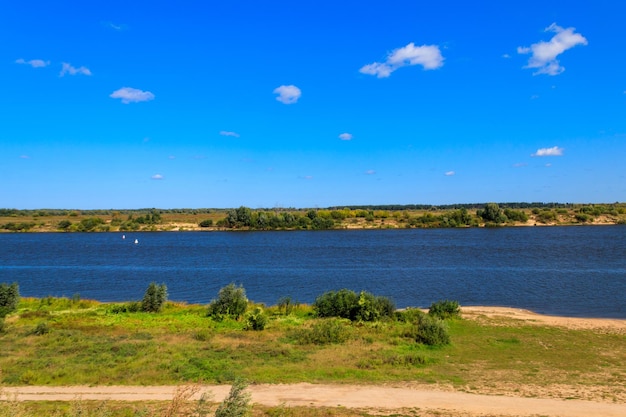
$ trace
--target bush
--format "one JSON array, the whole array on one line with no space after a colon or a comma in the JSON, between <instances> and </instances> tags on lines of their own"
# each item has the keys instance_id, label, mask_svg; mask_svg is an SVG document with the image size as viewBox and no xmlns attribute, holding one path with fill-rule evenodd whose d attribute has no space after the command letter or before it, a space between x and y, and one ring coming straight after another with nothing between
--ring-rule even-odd
<instances>
[{"instance_id":1,"label":"bush","mask_svg":"<svg viewBox=\"0 0 626 417\"><path fill-rule=\"evenodd\" d=\"M148 287L141 302L141 311L146 312L160 312L164 304L167 299L167 288L165 284L158 285L153 281Z\"/></svg>"},{"instance_id":2,"label":"bush","mask_svg":"<svg viewBox=\"0 0 626 417\"><path fill-rule=\"evenodd\" d=\"M338 344L347 340L349 336L349 331L345 325L345 323L340 320L334 319L325 319L316 323L310 328L301 329L296 331L293 335L299 344L314 344L318 345L333 344Z\"/></svg>"},{"instance_id":3,"label":"bush","mask_svg":"<svg viewBox=\"0 0 626 417\"><path fill-rule=\"evenodd\" d=\"M4 322L4 317L0 317L0 334L2 334L6 332L6 328L7 328L5 321Z\"/></svg>"},{"instance_id":4,"label":"bush","mask_svg":"<svg viewBox=\"0 0 626 417\"><path fill-rule=\"evenodd\" d=\"M268 321L268 317L267 316L261 307L255 307L253 311L246 313L246 323L245 330L264 330L265 327Z\"/></svg>"},{"instance_id":5,"label":"bush","mask_svg":"<svg viewBox=\"0 0 626 417\"><path fill-rule=\"evenodd\" d=\"M428 313L430 315L437 318L444 319L456 317L460 317L461 313L459 304L457 301L445 300L441 300L431 304Z\"/></svg>"},{"instance_id":6,"label":"bush","mask_svg":"<svg viewBox=\"0 0 626 417\"><path fill-rule=\"evenodd\" d=\"M42 336L50 332L50 330L49 326L46 322L42 322L38 324L37 325L31 332L32 335Z\"/></svg>"},{"instance_id":7,"label":"bush","mask_svg":"<svg viewBox=\"0 0 626 417\"><path fill-rule=\"evenodd\" d=\"M376 321L383 317L393 317L395 310L395 305L388 297L377 297L368 292L362 291L357 295L354 291L343 289L338 291L332 291L325 293L317 298L313 304L313 309L319 317L337 317L350 319L352 321Z\"/></svg>"},{"instance_id":8,"label":"bush","mask_svg":"<svg viewBox=\"0 0 626 417\"><path fill-rule=\"evenodd\" d=\"M416 342L432 346L442 345L446 345L450 343L450 338L445 323L443 320L427 315L421 315L416 324L416 334L415 336Z\"/></svg>"},{"instance_id":9,"label":"bush","mask_svg":"<svg viewBox=\"0 0 626 417\"><path fill-rule=\"evenodd\" d=\"M244 314L247 308L248 301L246 296L245 289L241 286L237 287L233 282L219 290L218 297L209 304L207 315L218 319L224 316L226 316L237 319Z\"/></svg>"},{"instance_id":10,"label":"bush","mask_svg":"<svg viewBox=\"0 0 626 417\"><path fill-rule=\"evenodd\" d=\"M250 403L251 398L250 394L245 392L247 385L243 380L236 380L231 387L229 394L218 407L215 413L215 417L245 417L250 415L251 408Z\"/></svg>"},{"instance_id":11,"label":"bush","mask_svg":"<svg viewBox=\"0 0 626 417\"><path fill-rule=\"evenodd\" d=\"M206 219L208 220L204 220L200 222L199 221L199 226L203 228L209 227L213 226L213 220L211 219Z\"/></svg>"},{"instance_id":12,"label":"bush","mask_svg":"<svg viewBox=\"0 0 626 417\"><path fill-rule=\"evenodd\" d=\"M17 283L10 284L2 283L0 285L0 318L5 316L10 313L16 310L19 302L19 288Z\"/></svg>"},{"instance_id":13,"label":"bush","mask_svg":"<svg viewBox=\"0 0 626 417\"><path fill-rule=\"evenodd\" d=\"M128 302L130 303L118 304L111 304L107 311L112 314L130 313L134 313L142 311L142 302Z\"/></svg>"}]
</instances>

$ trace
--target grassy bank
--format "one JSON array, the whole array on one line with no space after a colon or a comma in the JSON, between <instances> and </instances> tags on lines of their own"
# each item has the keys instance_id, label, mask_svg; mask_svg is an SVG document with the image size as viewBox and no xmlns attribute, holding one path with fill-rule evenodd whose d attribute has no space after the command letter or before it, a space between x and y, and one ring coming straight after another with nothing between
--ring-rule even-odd
<instances>
[{"instance_id":1,"label":"grassy bank","mask_svg":"<svg viewBox=\"0 0 626 417\"><path fill-rule=\"evenodd\" d=\"M444 385L471 392L492 393L516 392L525 395L538 395L554 386L562 387L561 394L564 398L583 398L591 393L608 398L623 396L626 373L626 336L587 330L572 330L556 327L543 327L505 319L494 319L482 322L460 319L447 320L452 343L446 346L432 347L415 342L413 323L394 320L366 323L343 320L314 318L310 306L297 306L287 315L276 307L267 307L269 322L263 331L244 330L245 322L226 318L220 321L206 317L206 306L167 303L161 313L119 312L117 305L92 301L49 298L43 299L23 298L17 311L6 317L4 330L0 335L0 357L1 383L5 385L73 385L84 384L159 385L201 381L208 383L229 383L238 378L260 383L322 382L329 383L418 383ZM314 332L324 323L332 322L342 336L337 343L317 343Z\"/></svg>"}]
</instances>

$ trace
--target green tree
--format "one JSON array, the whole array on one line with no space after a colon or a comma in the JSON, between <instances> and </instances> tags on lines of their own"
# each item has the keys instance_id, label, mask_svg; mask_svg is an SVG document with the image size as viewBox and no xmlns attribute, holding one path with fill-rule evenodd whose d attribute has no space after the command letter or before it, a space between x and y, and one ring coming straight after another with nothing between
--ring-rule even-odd
<instances>
[{"instance_id":1,"label":"green tree","mask_svg":"<svg viewBox=\"0 0 626 417\"><path fill-rule=\"evenodd\" d=\"M2 318L8 314L16 310L19 302L19 288L17 283L9 284L4 283L0 283L0 318Z\"/></svg>"},{"instance_id":2,"label":"green tree","mask_svg":"<svg viewBox=\"0 0 626 417\"><path fill-rule=\"evenodd\" d=\"M483 209L477 211L477 215L487 222L500 223L504 223L507 219L506 217L500 208L497 203L487 203Z\"/></svg>"},{"instance_id":3,"label":"green tree","mask_svg":"<svg viewBox=\"0 0 626 417\"><path fill-rule=\"evenodd\" d=\"M167 288L165 284L159 285L152 281L148 287L141 302L141 311L148 312L160 312L164 304L167 299Z\"/></svg>"},{"instance_id":4,"label":"green tree","mask_svg":"<svg viewBox=\"0 0 626 417\"><path fill-rule=\"evenodd\" d=\"M233 283L231 283L219 290L218 297L211 302L208 307L208 316L219 318L226 316L237 319L246 312L248 301L243 285L238 287Z\"/></svg>"}]
</instances>

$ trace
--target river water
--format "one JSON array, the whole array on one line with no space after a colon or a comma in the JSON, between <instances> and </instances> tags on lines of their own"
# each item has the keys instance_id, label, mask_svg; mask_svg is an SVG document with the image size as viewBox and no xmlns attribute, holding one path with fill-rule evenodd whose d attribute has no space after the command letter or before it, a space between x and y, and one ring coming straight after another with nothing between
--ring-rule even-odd
<instances>
[{"instance_id":1,"label":"river water","mask_svg":"<svg viewBox=\"0 0 626 417\"><path fill-rule=\"evenodd\" d=\"M540 313L584 317L626 318L626 226L576 226L499 228L252 232L177 232L123 233L36 233L0 234L0 282L19 282L21 296L72 296L109 301L139 300L150 282L166 283L171 300L208 304L216 296L219 289L231 282L243 285L250 299L270 305L287 296L298 302L309 303L326 291L346 288L391 297L398 307L416 306L426 307L438 299L454 299L465 305L509 306L529 309Z\"/></svg>"}]
</instances>

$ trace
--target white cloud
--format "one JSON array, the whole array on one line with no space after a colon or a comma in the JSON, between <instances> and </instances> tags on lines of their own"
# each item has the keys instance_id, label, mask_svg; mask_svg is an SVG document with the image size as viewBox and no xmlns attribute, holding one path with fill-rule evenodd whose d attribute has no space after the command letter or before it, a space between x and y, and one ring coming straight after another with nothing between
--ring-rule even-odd
<instances>
[{"instance_id":1,"label":"white cloud","mask_svg":"<svg viewBox=\"0 0 626 417\"><path fill-rule=\"evenodd\" d=\"M143 91L138 89L127 87L123 87L113 92L109 97L118 99L117 98L121 99L122 103L127 104L133 102L140 102L153 100L155 98L154 94L148 91Z\"/></svg>"},{"instance_id":2,"label":"white cloud","mask_svg":"<svg viewBox=\"0 0 626 417\"><path fill-rule=\"evenodd\" d=\"M545 167L549 167L548 168L552 166L552 164L551 163L547 163L546 162Z\"/></svg>"},{"instance_id":3,"label":"white cloud","mask_svg":"<svg viewBox=\"0 0 626 417\"><path fill-rule=\"evenodd\" d=\"M371 169L369 170L368 170L364 173L367 175L375 175L376 173L376 171Z\"/></svg>"},{"instance_id":4,"label":"white cloud","mask_svg":"<svg viewBox=\"0 0 626 417\"><path fill-rule=\"evenodd\" d=\"M454 176L456 174L455 171L448 171L443 174L446 176Z\"/></svg>"},{"instance_id":5,"label":"white cloud","mask_svg":"<svg viewBox=\"0 0 626 417\"><path fill-rule=\"evenodd\" d=\"M564 29L554 23L545 29L546 32L552 32L557 33L547 42L543 41L533 44L529 47L518 47L516 51L520 54L532 54L527 65L523 68L535 68L538 70L532 75L542 74L557 75L563 72L565 68L561 66L556 58L565 51L578 45L588 45L587 39L578 33L574 33L575 29L572 27Z\"/></svg>"},{"instance_id":6,"label":"white cloud","mask_svg":"<svg viewBox=\"0 0 626 417\"><path fill-rule=\"evenodd\" d=\"M311 175L307 175L303 177L305 180L312 180L313 178L313 176Z\"/></svg>"},{"instance_id":7,"label":"white cloud","mask_svg":"<svg viewBox=\"0 0 626 417\"><path fill-rule=\"evenodd\" d=\"M163 180L164 178L164 176L160 174L156 174L150 177L152 178L150 179L155 180Z\"/></svg>"},{"instance_id":8,"label":"white cloud","mask_svg":"<svg viewBox=\"0 0 626 417\"><path fill-rule=\"evenodd\" d=\"M238 138L241 136L237 133L232 131L225 131L223 130L219 132L220 135L225 136Z\"/></svg>"},{"instance_id":9,"label":"white cloud","mask_svg":"<svg viewBox=\"0 0 626 417\"><path fill-rule=\"evenodd\" d=\"M61 77L65 75L66 74L75 75L80 74L89 76L92 75L91 71L87 68L83 66L77 68L72 66L71 64L67 63L63 62L65 63L62 63L62 69L59 75Z\"/></svg>"},{"instance_id":10,"label":"white cloud","mask_svg":"<svg viewBox=\"0 0 626 417\"><path fill-rule=\"evenodd\" d=\"M30 156L26 155L20 155L20 159L30 159Z\"/></svg>"},{"instance_id":11,"label":"white cloud","mask_svg":"<svg viewBox=\"0 0 626 417\"><path fill-rule=\"evenodd\" d=\"M282 103L287 104L292 104L296 103L301 96L301 90L294 85L282 85L273 90L273 94L278 94L278 97L276 97L276 100Z\"/></svg>"},{"instance_id":12,"label":"white cloud","mask_svg":"<svg viewBox=\"0 0 626 417\"><path fill-rule=\"evenodd\" d=\"M405 46L394 50L388 54L384 63L376 62L364 66L358 71L365 74L374 75L378 78L385 78L390 76L392 72L402 67L407 66L422 65L424 70L431 70L439 68L443 65L444 59L438 46L436 45L428 45L416 46L412 42Z\"/></svg>"},{"instance_id":13,"label":"white cloud","mask_svg":"<svg viewBox=\"0 0 626 417\"><path fill-rule=\"evenodd\" d=\"M534 153L530 155L534 157L555 156L562 156L563 154L564 149L557 146L553 146L555 147L547 148L541 148L539 149Z\"/></svg>"},{"instance_id":14,"label":"white cloud","mask_svg":"<svg viewBox=\"0 0 626 417\"><path fill-rule=\"evenodd\" d=\"M20 64L24 64L29 65L34 68L38 68L45 67L49 65L50 65L50 61L44 61L39 59L35 59L28 61L23 60L25 59L20 58L15 61L15 63Z\"/></svg>"},{"instance_id":15,"label":"white cloud","mask_svg":"<svg viewBox=\"0 0 626 417\"><path fill-rule=\"evenodd\" d=\"M348 133L343 133L338 136L341 140L345 141L349 141L352 140L353 136L352 134Z\"/></svg>"},{"instance_id":16,"label":"white cloud","mask_svg":"<svg viewBox=\"0 0 626 417\"><path fill-rule=\"evenodd\" d=\"M172 160L176 159L176 156L172 155L171 155L167 157L169 158L168 159Z\"/></svg>"},{"instance_id":17,"label":"white cloud","mask_svg":"<svg viewBox=\"0 0 626 417\"><path fill-rule=\"evenodd\" d=\"M507 59L511 58L510 54L506 53L501 56L506 59Z\"/></svg>"},{"instance_id":18,"label":"white cloud","mask_svg":"<svg viewBox=\"0 0 626 417\"><path fill-rule=\"evenodd\" d=\"M516 163L512 165L514 166L512 167L519 168L524 167L528 165L527 163Z\"/></svg>"}]
</instances>

